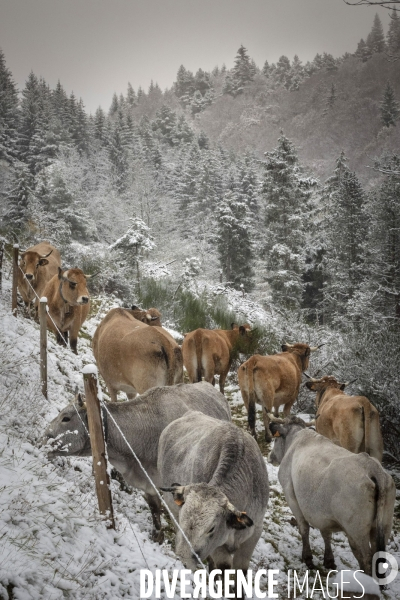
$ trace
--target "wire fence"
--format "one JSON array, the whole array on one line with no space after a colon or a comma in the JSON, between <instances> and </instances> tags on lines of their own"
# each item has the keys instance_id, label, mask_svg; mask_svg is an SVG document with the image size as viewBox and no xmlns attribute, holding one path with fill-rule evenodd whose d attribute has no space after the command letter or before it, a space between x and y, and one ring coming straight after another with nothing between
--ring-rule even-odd
<instances>
[{"instance_id":1,"label":"wire fence","mask_svg":"<svg viewBox=\"0 0 400 600\"><path fill-rule=\"evenodd\" d=\"M147 471L119 426L108 409L106 404L102 398L99 398L100 404L110 418L128 448L144 474L146 478L154 489L157 496L169 515L177 530L179 530L183 538L188 545L193 555L201 567L206 570L206 566L196 552L186 534L172 512ZM68 346L63 334L55 322L49 311L49 307L46 305L46 312L66 347ZM22 274L25 280L28 284L37 300L40 304L40 298L28 279L26 278L23 270L18 263L18 267ZM76 406L75 401L73 405L76 412L88 437L90 438L90 433ZM13 260L6 251L6 254L11 261ZM147 566L147 562L142 552L142 555ZM140 545L135 535L138 545Z\"/></svg>"}]
</instances>

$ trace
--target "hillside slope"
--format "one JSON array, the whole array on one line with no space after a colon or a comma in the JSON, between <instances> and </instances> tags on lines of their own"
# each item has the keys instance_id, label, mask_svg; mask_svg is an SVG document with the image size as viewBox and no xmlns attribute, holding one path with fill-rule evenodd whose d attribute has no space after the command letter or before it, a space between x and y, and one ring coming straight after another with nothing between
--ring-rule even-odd
<instances>
[{"instance_id":1,"label":"hillside slope","mask_svg":"<svg viewBox=\"0 0 400 600\"><path fill-rule=\"evenodd\" d=\"M219 96L215 102L196 117L197 126L206 132L210 139L238 152L243 152L247 149L254 151L261 159L264 152L275 148L281 129L299 148L300 160L306 164L323 180L331 174L335 160L342 150L347 154L351 166L365 182L375 177L367 165L372 165L372 159L386 151L398 152L400 145L400 127L383 127L380 118L379 106L387 80L389 79L398 99L400 98L400 74L397 62L389 62L385 54L375 54L369 61L363 62L352 56L344 60L337 71L320 71L303 82L298 91L289 91L282 88L272 91L263 75L259 75L245 89L244 93L234 98L225 94ZM333 83L335 87L336 98L333 108L327 109L327 102Z\"/></svg>"}]
</instances>

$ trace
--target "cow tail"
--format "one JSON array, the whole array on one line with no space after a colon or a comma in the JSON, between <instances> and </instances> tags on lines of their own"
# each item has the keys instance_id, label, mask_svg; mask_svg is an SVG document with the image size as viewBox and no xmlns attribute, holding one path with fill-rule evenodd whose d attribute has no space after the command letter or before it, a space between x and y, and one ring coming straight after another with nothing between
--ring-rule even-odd
<instances>
[{"instance_id":1,"label":"cow tail","mask_svg":"<svg viewBox=\"0 0 400 600\"><path fill-rule=\"evenodd\" d=\"M255 432L256 418L256 395L254 387L254 376L255 364L254 357L248 361L247 366L247 376L249 395L248 420L248 424L251 432Z\"/></svg>"},{"instance_id":2,"label":"cow tail","mask_svg":"<svg viewBox=\"0 0 400 600\"><path fill-rule=\"evenodd\" d=\"M370 455L371 453L370 443L371 439L371 412L369 403L362 407L362 409L364 424L364 444L365 452Z\"/></svg>"},{"instance_id":3,"label":"cow tail","mask_svg":"<svg viewBox=\"0 0 400 600\"><path fill-rule=\"evenodd\" d=\"M174 381L174 362L176 361L171 361L167 349L163 346L165 345L161 344L161 353L166 365L167 376L166 385L168 386L173 385Z\"/></svg>"},{"instance_id":4,"label":"cow tail","mask_svg":"<svg viewBox=\"0 0 400 600\"><path fill-rule=\"evenodd\" d=\"M173 348L174 361L173 376L173 385L175 382L177 373L181 373L181 376L179 378L179 382L183 382L183 357L181 349L179 346Z\"/></svg>"},{"instance_id":5,"label":"cow tail","mask_svg":"<svg viewBox=\"0 0 400 600\"><path fill-rule=\"evenodd\" d=\"M197 382L201 382L202 380L202 346L200 338L200 335L195 335L194 339L197 364Z\"/></svg>"},{"instance_id":6,"label":"cow tail","mask_svg":"<svg viewBox=\"0 0 400 600\"><path fill-rule=\"evenodd\" d=\"M379 472L377 475L375 468L375 473L370 477L375 484L376 488L376 536L377 552L385 551L385 523L386 501L387 491L384 479Z\"/></svg>"}]
</instances>

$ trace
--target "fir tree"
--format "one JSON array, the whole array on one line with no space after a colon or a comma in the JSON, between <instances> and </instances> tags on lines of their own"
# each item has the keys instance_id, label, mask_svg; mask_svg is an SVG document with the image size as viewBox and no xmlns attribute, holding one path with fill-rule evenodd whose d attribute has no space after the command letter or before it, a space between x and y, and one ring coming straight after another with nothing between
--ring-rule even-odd
<instances>
[{"instance_id":1,"label":"fir tree","mask_svg":"<svg viewBox=\"0 0 400 600\"><path fill-rule=\"evenodd\" d=\"M0 159L10 162L17 157L18 149L18 126L19 122L18 101L17 89L12 77L11 71L6 66L4 55L0 48Z\"/></svg>"},{"instance_id":2,"label":"fir tree","mask_svg":"<svg viewBox=\"0 0 400 600\"><path fill-rule=\"evenodd\" d=\"M234 288L249 291L253 288L253 282L254 272L252 267L253 257L253 251L251 241L251 220L248 208L232 184L232 188L227 191L218 206L216 215L217 225L217 247L222 271L225 278Z\"/></svg>"},{"instance_id":3,"label":"fir tree","mask_svg":"<svg viewBox=\"0 0 400 600\"><path fill-rule=\"evenodd\" d=\"M400 19L398 15L396 10L393 10L391 16L387 37L387 41L388 51L391 56L398 57L400 53Z\"/></svg>"},{"instance_id":4,"label":"fir tree","mask_svg":"<svg viewBox=\"0 0 400 600\"><path fill-rule=\"evenodd\" d=\"M111 116L117 113L119 108L119 102L117 94L114 92L111 105L109 111L109 115Z\"/></svg>"},{"instance_id":5,"label":"fir tree","mask_svg":"<svg viewBox=\"0 0 400 600\"><path fill-rule=\"evenodd\" d=\"M384 33L382 23L380 19L378 14L375 14L373 25L371 31L367 37L366 44L372 53L380 53L386 51L386 45Z\"/></svg>"},{"instance_id":6,"label":"fir tree","mask_svg":"<svg viewBox=\"0 0 400 600\"><path fill-rule=\"evenodd\" d=\"M394 91L389 81L387 81L382 100L380 104L381 120L386 127L395 126L400 114L400 106L398 102L395 97Z\"/></svg>"},{"instance_id":7,"label":"fir tree","mask_svg":"<svg viewBox=\"0 0 400 600\"><path fill-rule=\"evenodd\" d=\"M307 222L307 217L309 210L309 198L315 182L310 178L304 177L293 143L282 134L278 141L278 146L271 152L265 153L266 159L264 163L264 179L262 185L262 192L265 199L264 235L264 253L267 270L266 279L272 291L273 300L277 305L289 308L297 308L301 306L304 288L303 275L305 268L305 257Z\"/></svg>"},{"instance_id":8,"label":"fir tree","mask_svg":"<svg viewBox=\"0 0 400 600\"><path fill-rule=\"evenodd\" d=\"M248 55L247 50L242 44L237 53L234 66L230 74L229 87L229 92L227 86L224 90L224 93L229 93L234 96L243 93L245 86L254 79L255 73L254 67Z\"/></svg>"},{"instance_id":9,"label":"fir tree","mask_svg":"<svg viewBox=\"0 0 400 600\"><path fill-rule=\"evenodd\" d=\"M365 209L365 194L355 173L349 170L344 152L337 159L333 176L327 180L322 192L322 200L323 214L320 227L324 242L324 250L322 258L323 284L323 304L325 318L332 322L342 319L346 313L348 303L352 300L364 277L365 235L366 228Z\"/></svg>"},{"instance_id":10,"label":"fir tree","mask_svg":"<svg viewBox=\"0 0 400 600\"><path fill-rule=\"evenodd\" d=\"M286 56L282 55L279 59L276 65L276 68L274 72L274 78L277 84L285 87L289 89L291 82L291 69L290 60Z\"/></svg>"},{"instance_id":11,"label":"fir tree","mask_svg":"<svg viewBox=\"0 0 400 600\"><path fill-rule=\"evenodd\" d=\"M382 160L377 166L383 168L386 174L382 185L370 194L367 203L367 217L369 224L368 247L368 260L366 272L365 294L367 294L368 302L381 317L395 319L399 324L400 314L400 174L400 159L398 155L392 155Z\"/></svg>"},{"instance_id":12,"label":"fir tree","mask_svg":"<svg viewBox=\"0 0 400 600\"><path fill-rule=\"evenodd\" d=\"M364 40L362 38L358 44L357 49L355 55L364 62L366 62L372 56L372 52L371 50Z\"/></svg>"},{"instance_id":13,"label":"fir tree","mask_svg":"<svg viewBox=\"0 0 400 600\"><path fill-rule=\"evenodd\" d=\"M3 219L4 223L8 226L19 231L23 229L27 224L29 219L29 204L34 184L33 177L27 165L17 160L14 164L12 176L8 188L6 196L6 201L7 207Z\"/></svg>"},{"instance_id":14,"label":"fir tree","mask_svg":"<svg viewBox=\"0 0 400 600\"><path fill-rule=\"evenodd\" d=\"M131 84L128 81L127 95L126 99L127 105L131 108L135 107L137 103L137 99L136 94Z\"/></svg>"}]
</instances>

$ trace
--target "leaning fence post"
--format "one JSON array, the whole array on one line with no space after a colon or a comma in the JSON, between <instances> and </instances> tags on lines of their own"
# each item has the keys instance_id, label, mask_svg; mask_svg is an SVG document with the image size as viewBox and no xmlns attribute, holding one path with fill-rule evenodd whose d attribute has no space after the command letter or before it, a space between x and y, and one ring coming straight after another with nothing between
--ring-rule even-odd
<instances>
[{"instance_id":1,"label":"leaning fence post","mask_svg":"<svg viewBox=\"0 0 400 600\"><path fill-rule=\"evenodd\" d=\"M47 297L41 297L39 304L39 310L40 332L40 372L41 378L42 394L48 399L47 380L47 313Z\"/></svg>"},{"instance_id":2,"label":"leaning fence post","mask_svg":"<svg viewBox=\"0 0 400 600\"><path fill-rule=\"evenodd\" d=\"M18 271L18 261L19 245L14 243L13 250L13 267L12 290L12 312L16 318L17 316L17 293Z\"/></svg>"},{"instance_id":3,"label":"leaning fence post","mask_svg":"<svg viewBox=\"0 0 400 600\"><path fill-rule=\"evenodd\" d=\"M109 477L105 442L104 435L103 421L98 394L98 388L97 369L95 365L87 365L82 370L84 381L89 431L93 460L93 467L100 514L107 518L107 528L111 528L115 529L115 525Z\"/></svg>"}]
</instances>

